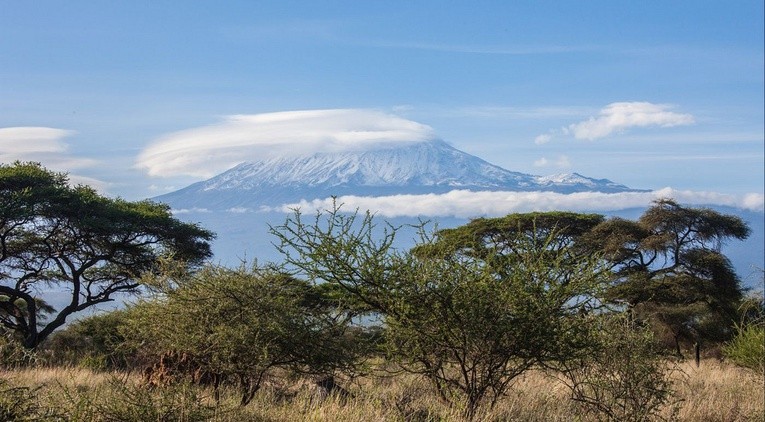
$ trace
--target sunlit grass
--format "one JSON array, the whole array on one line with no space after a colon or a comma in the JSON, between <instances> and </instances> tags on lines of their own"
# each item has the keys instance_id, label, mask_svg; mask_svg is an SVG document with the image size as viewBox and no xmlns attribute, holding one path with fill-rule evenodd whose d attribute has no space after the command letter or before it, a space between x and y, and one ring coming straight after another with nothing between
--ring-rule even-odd
<instances>
[{"instance_id":1,"label":"sunlit grass","mask_svg":"<svg viewBox=\"0 0 765 422\"><path fill-rule=\"evenodd\" d=\"M347 398L331 397L325 400L319 399L315 387L309 382L280 380L269 383L248 406L240 408L235 390L224 390L220 403L215 402L211 391L195 386L176 387L145 392L139 374L100 373L78 368L36 368L0 372L0 377L12 385L29 387L40 408L47 408L61 420L98 421L114 420L115 415L127 420L140 420L146 413L138 413L135 408L154 406L156 415L165 411L166 420L191 421L195 420L292 422L299 421L460 421L460 409L449 408L436 395L424 379L407 375L392 377L366 377L344 385L352 395ZM762 374L714 360L704 360L699 369L691 362L682 364L675 374L676 406L664 408L664 416L670 418L673 414L681 421L760 421L765 419L765 381ZM479 421L549 421L594 420L569 398L568 390L560 381L541 372L531 371L517 379L510 393L493 409L483 409L475 418Z\"/></svg>"}]
</instances>

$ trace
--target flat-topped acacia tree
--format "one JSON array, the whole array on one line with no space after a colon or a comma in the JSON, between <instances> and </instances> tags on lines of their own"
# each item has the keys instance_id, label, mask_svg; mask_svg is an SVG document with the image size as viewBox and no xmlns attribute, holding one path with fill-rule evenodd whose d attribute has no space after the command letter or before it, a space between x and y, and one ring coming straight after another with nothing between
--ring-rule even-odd
<instances>
[{"instance_id":1,"label":"flat-topped acacia tree","mask_svg":"<svg viewBox=\"0 0 765 422\"><path fill-rule=\"evenodd\" d=\"M192 266L199 264L211 256L210 241L215 234L194 224L185 223L173 218L168 206L148 201L133 202L101 196L92 188L85 186L70 187L66 174L49 171L37 163L18 163L0 166L0 323L5 330L16 333L25 348L35 348L57 328L62 326L70 315L101 303L112 301L116 293L137 291L142 273L156 269L162 257L169 257ZM72 297L63 308L51 312L48 319L39 318L43 290L51 287L69 293Z\"/></svg>"},{"instance_id":2,"label":"flat-topped acacia tree","mask_svg":"<svg viewBox=\"0 0 765 422\"><path fill-rule=\"evenodd\" d=\"M723 214L709 208L684 206L670 199L657 200L637 221L612 218L596 226L587 236L591 247L601 250L613 268L612 285L605 294L608 300L625 305L635 316L650 322L656 333L668 333L673 338L677 354L682 356L681 341L702 342L721 342L731 337L744 293L740 280L730 261L720 250L727 241L747 239L751 231L746 222L734 215Z\"/></svg>"}]
</instances>

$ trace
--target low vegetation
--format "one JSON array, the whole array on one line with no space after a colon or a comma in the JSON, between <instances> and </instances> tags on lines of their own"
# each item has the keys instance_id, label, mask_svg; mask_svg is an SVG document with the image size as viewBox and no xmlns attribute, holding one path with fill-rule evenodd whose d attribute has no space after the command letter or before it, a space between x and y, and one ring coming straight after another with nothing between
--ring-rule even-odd
<instances>
[{"instance_id":1,"label":"low vegetation","mask_svg":"<svg viewBox=\"0 0 765 422\"><path fill-rule=\"evenodd\" d=\"M722 349L724 356L730 361L740 366L752 369L760 373L765 373L765 298L756 295L752 295L744 301L740 308L741 321L735 325L735 333L732 339Z\"/></svg>"}]
</instances>

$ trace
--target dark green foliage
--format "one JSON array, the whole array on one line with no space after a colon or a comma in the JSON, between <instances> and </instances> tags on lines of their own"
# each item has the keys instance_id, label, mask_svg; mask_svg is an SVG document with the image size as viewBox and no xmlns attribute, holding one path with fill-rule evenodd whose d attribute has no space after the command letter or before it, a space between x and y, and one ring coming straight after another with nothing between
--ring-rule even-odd
<instances>
[{"instance_id":1,"label":"dark green foliage","mask_svg":"<svg viewBox=\"0 0 765 422\"><path fill-rule=\"evenodd\" d=\"M0 166L0 323L5 329L19 333L25 348L35 348L71 315L100 303L111 301L116 293L135 291L141 283L137 280L142 273L155 270L160 256L172 256L191 265L198 264L211 255L208 242L214 234L193 224L187 224L173 218L167 206L147 201L132 202L104 197L87 186L69 187L66 175L49 171L36 163L18 163ZM38 319L39 287L54 285L71 292L71 301L53 314L49 322Z\"/></svg>"},{"instance_id":2,"label":"dark green foliage","mask_svg":"<svg viewBox=\"0 0 765 422\"><path fill-rule=\"evenodd\" d=\"M580 342L579 309L589 306L583 296L594 290L598 280L592 262L583 262L575 268L561 269L559 262L539 259L529 252L508 275L498 278L495 269L480 261L456 258L415 260L401 267L396 290L388 299L391 303L386 322L388 340L393 356L406 371L423 374L430 379L443 399L464 406L466 416L471 417L481 404L494 405L508 390L515 378L534 366L566 357L570 349ZM576 278L564 273L569 270L579 273Z\"/></svg>"},{"instance_id":3,"label":"dark green foliage","mask_svg":"<svg viewBox=\"0 0 765 422\"><path fill-rule=\"evenodd\" d=\"M710 209L685 207L671 200L659 200L635 222L619 219L611 219L597 226L584 239L592 249L601 249L615 270L614 286L607 292L607 298L614 303L625 304L635 316L650 322L658 334L666 333L674 343L677 353L681 353L681 343L721 342L730 337L737 307L744 294L739 279L727 258L719 250L728 239L745 239L749 234L749 229L739 217L721 214Z\"/></svg>"},{"instance_id":4,"label":"dark green foliage","mask_svg":"<svg viewBox=\"0 0 765 422\"><path fill-rule=\"evenodd\" d=\"M518 260L523 260L527 251L518 247L521 243L538 246L543 244L553 259L568 259L574 266L579 259L586 259L593 251L579 246L578 240L594 227L603 221L603 216L596 214L582 214L567 212L532 212L534 213L512 214L498 218L480 218L472 220L467 224L453 229L440 230L435 243L418 245L413 252L419 256L438 254L445 255L463 255L486 261L498 270L502 268L512 268ZM565 250L565 254L558 253Z\"/></svg>"}]
</instances>

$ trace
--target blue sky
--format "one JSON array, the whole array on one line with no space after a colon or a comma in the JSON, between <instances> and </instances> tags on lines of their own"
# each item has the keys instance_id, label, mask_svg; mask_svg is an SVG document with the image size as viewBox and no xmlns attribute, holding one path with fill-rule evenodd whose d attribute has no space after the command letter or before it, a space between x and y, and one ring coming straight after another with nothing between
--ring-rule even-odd
<instances>
[{"instance_id":1,"label":"blue sky","mask_svg":"<svg viewBox=\"0 0 765 422\"><path fill-rule=\"evenodd\" d=\"M713 192L761 202L765 184L763 1L577 1L559 2L461 1L232 1L224 2L138 1L122 2L0 1L0 161L35 160L71 174L73 179L95 184L106 193L136 200L180 188L203 177L192 169L148 164L140 157L189 136L199 148L174 152L198 157L215 152L233 117L321 109L346 109L346 115L377 113L376 127L386 124L419 127L463 150L511 170L541 175L568 172L609 179L637 188ZM265 153L267 145L248 150L254 156ZM312 132L297 119L294 126Z\"/></svg>"}]
</instances>

